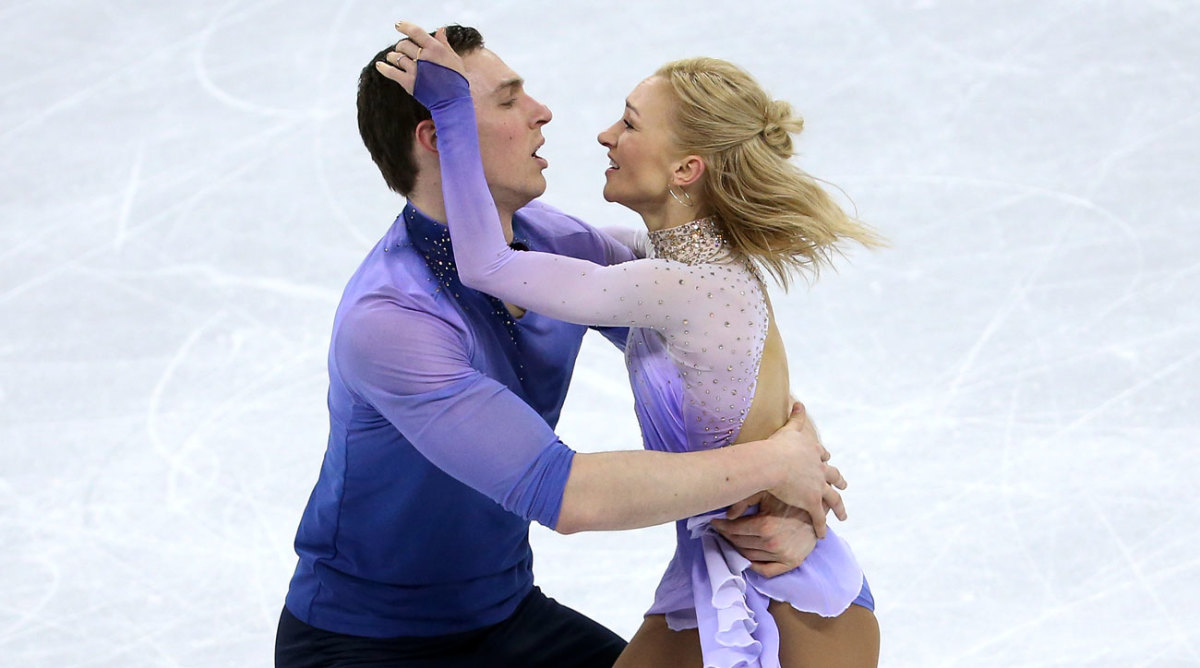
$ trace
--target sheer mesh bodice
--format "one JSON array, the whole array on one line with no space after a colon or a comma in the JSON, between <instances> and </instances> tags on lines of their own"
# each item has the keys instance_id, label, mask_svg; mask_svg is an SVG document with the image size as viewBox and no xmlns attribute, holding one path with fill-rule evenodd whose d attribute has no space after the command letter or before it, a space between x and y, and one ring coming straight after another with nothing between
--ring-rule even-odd
<instances>
[{"instance_id":1,"label":"sheer mesh bodice","mask_svg":"<svg viewBox=\"0 0 1200 668\"><path fill-rule=\"evenodd\" d=\"M678 451L705 449L727 445L735 440L751 406L769 321L762 282L750 261L731 252L712 220L704 219L649 234L651 258L635 262L658 263L657 277L652 280L653 303L640 305L662 309L672 299L678 312L674 321L663 318L658 328L633 328L626 347L626 361L638 406L671 408L667 411L637 410L644 434L658 437L644 439L648 448ZM667 431L680 431L675 438L664 438Z\"/></svg>"}]
</instances>

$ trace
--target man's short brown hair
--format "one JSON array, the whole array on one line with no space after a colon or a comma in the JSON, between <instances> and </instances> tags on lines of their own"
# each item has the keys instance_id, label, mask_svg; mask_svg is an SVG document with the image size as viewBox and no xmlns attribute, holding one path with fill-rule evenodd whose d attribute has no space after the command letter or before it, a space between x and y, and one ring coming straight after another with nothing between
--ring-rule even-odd
<instances>
[{"instance_id":1,"label":"man's short brown hair","mask_svg":"<svg viewBox=\"0 0 1200 668\"><path fill-rule=\"evenodd\" d=\"M375 62L387 62L385 56L393 50L394 45L390 45L374 56L360 73L357 98L357 117L360 135L370 154L390 189L402 195L408 195L414 186L418 170L413 155L414 130L421 121L432 119L429 111L394 81L389 80L376 70ZM484 47L483 38L475 28L456 25L444 28L449 44L461 57Z\"/></svg>"}]
</instances>

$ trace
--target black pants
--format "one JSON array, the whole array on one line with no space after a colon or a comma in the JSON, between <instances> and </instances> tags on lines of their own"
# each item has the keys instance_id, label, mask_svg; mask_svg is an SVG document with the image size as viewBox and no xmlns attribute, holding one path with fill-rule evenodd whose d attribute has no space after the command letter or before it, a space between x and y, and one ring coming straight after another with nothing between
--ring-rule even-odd
<instances>
[{"instance_id":1,"label":"black pants","mask_svg":"<svg viewBox=\"0 0 1200 668\"><path fill-rule=\"evenodd\" d=\"M432 637L370 638L339 634L315 628L297 619L285 607L281 615L276 639L275 664L277 668L393 667L398 668L610 668L626 645L625 641L605 627L544 595L536 586L509 618L497 624L472 631Z\"/></svg>"}]
</instances>

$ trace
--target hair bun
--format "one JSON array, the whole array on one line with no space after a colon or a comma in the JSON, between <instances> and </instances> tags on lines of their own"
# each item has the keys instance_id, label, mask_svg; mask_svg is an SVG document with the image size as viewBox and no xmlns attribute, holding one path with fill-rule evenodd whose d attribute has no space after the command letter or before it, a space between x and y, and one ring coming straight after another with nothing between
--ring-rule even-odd
<instances>
[{"instance_id":1,"label":"hair bun","mask_svg":"<svg viewBox=\"0 0 1200 668\"><path fill-rule=\"evenodd\" d=\"M788 102L780 100L772 100L767 105L765 110L763 127L760 133L767 145L775 152L785 158L791 158L793 151L791 134L798 133L803 130L803 120L793 115L791 106Z\"/></svg>"}]
</instances>

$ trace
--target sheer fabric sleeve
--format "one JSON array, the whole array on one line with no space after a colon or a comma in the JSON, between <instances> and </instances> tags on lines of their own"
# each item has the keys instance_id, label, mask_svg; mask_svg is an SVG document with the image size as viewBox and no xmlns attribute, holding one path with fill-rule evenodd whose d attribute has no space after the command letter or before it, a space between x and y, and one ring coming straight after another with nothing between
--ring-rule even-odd
<instances>
[{"instance_id":1,"label":"sheer fabric sleeve","mask_svg":"<svg viewBox=\"0 0 1200 668\"><path fill-rule=\"evenodd\" d=\"M658 259L635 260L607 267L581 259L531 251L516 252L506 244L499 218L483 172L473 104L466 79L451 70L423 60L418 65L414 96L431 110L437 130L444 199L457 269L463 283L503 300L560 320L590 325L651 327L663 332L686 329L686 321L708 307L695 299L724 289L724 282L710 267L689 265Z\"/></svg>"},{"instance_id":2,"label":"sheer fabric sleeve","mask_svg":"<svg viewBox=\"0 0 1200 668\"><path fill-rule=\"evenodd\" d=\"M601 231L627 248L637 258L649 258L651 248L648 235L645 230L636 230L630 227L613 225L602 227Z\"/></svg>"},{"instance_id":3,"label":"sheer fabric sleeve","mask_svg":"<svg viewBox=\"0 0 1200 668\"><path fill-rule=\"evenodd\" d=\"M501 384L472 368L469 362L469 342L461 332L441 318L382 300L357 306L347 317L334 342L335 362L348 387L373 407L405 436L420 453L449 475L487 496L511 512L554 529L557 522L564 489L574 454L532 408Z\"/></svg>"},{"instance_id":4,"label":"sheer fabric sleeve","mask_svg":"<svg viewBox=\"0 0 1200 668\"><path fill-rule=\"evenodd\" d=\"M639 257L620 237L609 234L610 228L598 229L575 217L542 202L535 201L529 204L529 209L535 209L544 215L547 214L567 223L569 231L563 233L561 227L555 226L558 231L554 238L554 253L584 259L605 265L613 265L630 261ZM625 351L629 331L627 327L613 327L593 324L592 329L598 332L619 350Z\"/></svg>"},{"instance_id":5,"label":"sheer fabric sleeve","mask_svg":"<svg viewBox=\"0 0 1200 668\"><path fill-rule=\"evenodd\" d=\"M577 217L566 213L546 203L536 200L520 211L534 216L548 225L548 229L553 229L553 253L589 260L597 264L608 265L618 264L643 257L632 246L636 232L628 227L607 226L600 228L591 225Z\"/></svg>"}]
</instances>

